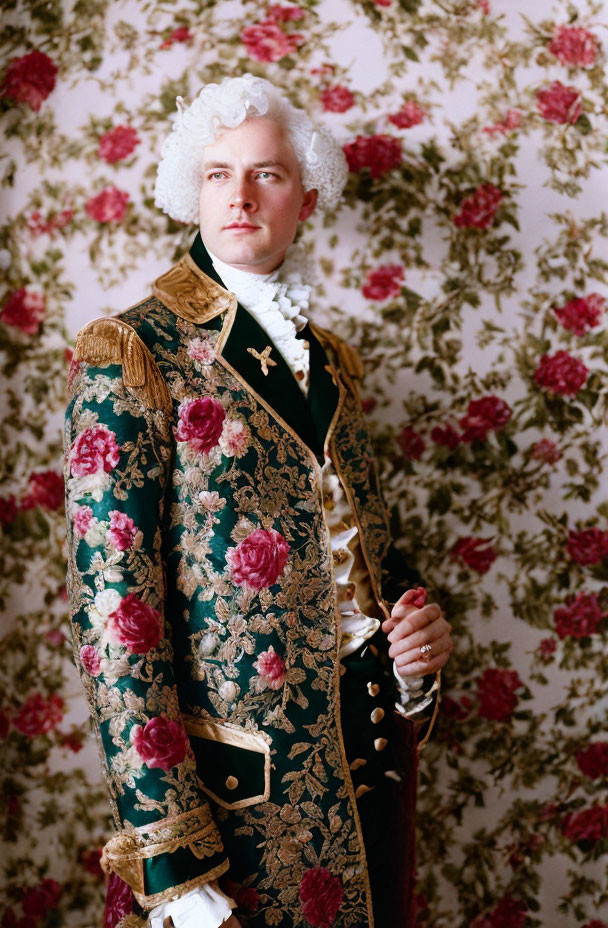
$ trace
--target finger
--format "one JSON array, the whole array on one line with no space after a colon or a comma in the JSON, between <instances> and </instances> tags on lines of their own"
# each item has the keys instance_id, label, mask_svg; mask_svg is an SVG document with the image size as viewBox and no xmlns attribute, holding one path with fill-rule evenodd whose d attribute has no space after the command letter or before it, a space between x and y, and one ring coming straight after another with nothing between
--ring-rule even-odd
<instances>
[{"instance_id":1,"label":"finger","mask_svg":"<svg viewBox=\"0 0 608 928\"><path fill-rule=\"evenodd\" d=\"M396 641L421 629L442 616L440 607L436 604L430 604L420 609L415 610L401 620L397 626L389 633L388 637L391 642Z\"/></svg>"},{"instance_id":2,"label":"finger","mask_svg":"<svg viewBox=\"0 0 608 928\"><path fill-rule=\"evenodd\" d=\"M421 646L417 646L410 648L403 648L400 650L396 650L395 654L391 654L389 649L389 654L398 666L404 666L409 663L416 662L423 662L421 656ZM447 650L452 645L451 636L447 633L440 637L423 643L431 645L431 657L433 658Z\"/></svg>"},{"instance_id":3,"label":"finger","mask_svg":"<svg viewBox=\"0 0 608 928\"><path fill-rule=\"evenodd\" d=\"M389 635L389 640L391 643L389 650L389 655L394 657L398 654L410 650L418 648L425 644L431 643L445 635L451 633L451 626L442 615L438 619L426 625L420 630L405 634L401 637L398 636L399 628Z\"/></svg>"},{"instance_id":4,"label":"finger","mask_svg":"<svg viewBox=\"0 0 608 928\"><path fill-rule=\"evenodd\" d=\"M436 672L444 667L448 660L454 648L453 642L451 643L440 653L435 654L429 662L420 660L418 652L415 659L405 663L401 663L408 657L405 655L400 655L395 660L395 665L400 676L404 677L425 675Z\"/></svg>"}]
</instances>

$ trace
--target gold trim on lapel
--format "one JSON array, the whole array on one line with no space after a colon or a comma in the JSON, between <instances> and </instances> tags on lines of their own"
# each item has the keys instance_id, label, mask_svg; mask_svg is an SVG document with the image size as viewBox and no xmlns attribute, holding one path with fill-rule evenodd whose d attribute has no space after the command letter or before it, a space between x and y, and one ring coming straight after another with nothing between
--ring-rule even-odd
<instances>
[{"instance_id":1,"label":"gold trim on lapel","mask_svg":"<svg viewBox=\"0 0 608 928\"><path fill-rule=\"evenodd\" d=\"M237 301L235 295L226 290L201 271L189 255L185 255L178 263L155 281L153 288L154 295L173 312L184 320L197 324L206 322L228 309L236 310Z\"/></svg>"}]
</instances>

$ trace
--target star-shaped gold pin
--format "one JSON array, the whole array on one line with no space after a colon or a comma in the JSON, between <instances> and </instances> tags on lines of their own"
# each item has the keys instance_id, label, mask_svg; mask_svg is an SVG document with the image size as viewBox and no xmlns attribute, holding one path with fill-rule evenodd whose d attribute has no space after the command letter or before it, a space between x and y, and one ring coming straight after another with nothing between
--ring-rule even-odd
<instances>
[{"instance_id":1,"label":"star-shaped gold pin","mask_svg":"<svg viewBox=\"0 0 608 928\"><path fill-rule=\"evenodd\" d=\"M266 376L268 375L268 366L277 366L277 362L270 358L271 346L267 346L261 353L249 346L246 350L253 355L261 364L262 373Z\"/></svg>"}]
</instances>

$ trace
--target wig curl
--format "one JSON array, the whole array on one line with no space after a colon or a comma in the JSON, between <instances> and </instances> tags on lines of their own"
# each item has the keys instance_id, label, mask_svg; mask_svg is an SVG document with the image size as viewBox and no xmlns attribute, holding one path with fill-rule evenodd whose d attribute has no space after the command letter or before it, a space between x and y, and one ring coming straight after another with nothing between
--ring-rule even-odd
<instances>
[{"instance_id":1,"label":"wig curl","mask_svg":"<svg viewBox=\"0 0 608 928\"><path fill-rule=\"evenodd\" d=\"M318 204L321 209L334 208L340 199L349 171L343 151L328 129L314 125L304 110L294 107L273 84L266 80L247 73L239 77L224 79L220 84L210 83L203 88L190 106L186 106L182 98L177 98L178 111L172 131L163 143L155 188L155 204L172 218L185 223L197 223L199 214L198 204L202 173L203 149L213 143L223 128L237 128L245 119L263 117L275 120L285 128L300 165L302 183L305 190L316 189L318 193Z\"/></svg>"}]
</instances>

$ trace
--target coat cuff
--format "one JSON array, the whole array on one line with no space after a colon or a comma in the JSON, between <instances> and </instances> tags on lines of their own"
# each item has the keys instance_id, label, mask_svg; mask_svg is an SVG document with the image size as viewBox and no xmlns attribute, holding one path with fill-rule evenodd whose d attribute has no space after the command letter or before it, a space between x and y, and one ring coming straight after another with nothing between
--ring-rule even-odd
<instances>
[{"instance_id":1,"label":"coat cuff","mask_svg":"<svg viewBox=\"0 0 608 928\"><path fill-rule=\"evenodd\" d=\"M164 920L170 916L173 922L174 928L219 928L229 918L236 903L222 892L215 881L214 881L155 908L150 914L149 928L163 928Z\"/></svg>"},{"instance_id":2,"label":"coat cuff","mask_svg":"<svg viewBox=\"0 0 608 928\"><path fill-rule=\"evenodd\" d=\"M153 908L173 896L183 894L220 876L228 869L229 863L224 853L221 839L208 806L202 806L194 811L119 833L106 844L102 857L102 866L106 872L113 871L130 886L137 901L145 909Z\"/></svg>"}]
</instances>

